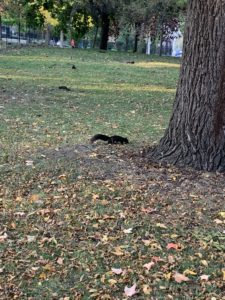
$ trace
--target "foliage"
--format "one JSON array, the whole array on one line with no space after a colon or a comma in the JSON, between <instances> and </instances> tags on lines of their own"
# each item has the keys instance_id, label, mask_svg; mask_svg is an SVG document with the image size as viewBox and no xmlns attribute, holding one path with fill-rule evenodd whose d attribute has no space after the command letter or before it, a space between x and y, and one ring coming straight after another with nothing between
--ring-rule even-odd
<instances>
[{"instance_id":1,"label":"foliage","mask_svg":"<svg viewBox=\"0 0 225 300\"><path fill-rule=\"evenodd\" d=\"M162 40L164 41L169 38L170 40L173 36L173 33L179 30L179 19L181 12L185 11L186 3L185 1L172 0L160 1L162 0L157 1L153 4L152 9L154 13L155 21L155 32L153 36L159 35Z\"/></svg>"}]
</instances>

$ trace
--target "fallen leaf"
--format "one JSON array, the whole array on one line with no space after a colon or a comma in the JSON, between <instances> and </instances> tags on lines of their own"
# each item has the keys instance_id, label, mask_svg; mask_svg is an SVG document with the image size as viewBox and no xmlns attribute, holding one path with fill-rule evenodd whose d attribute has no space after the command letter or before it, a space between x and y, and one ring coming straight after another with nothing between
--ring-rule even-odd
<instances>
[{"instance_id":1,"label":"fallen leaf","mask_svg":"<svg viewBox=\"0 0 225 300\"><path fill-rule=\"evenodd\" d=\"M168 243L166 247L168 250L171 249L178 250L178 244L172 243Z\"/></svg>"},{"instance_id":2,"label":"fallen leaf","mask_svg":"<svg viewBox=\"0 0 225 300\"><path fill-rule=\"evenodd\" d=\"M152 262L153 260L156 264L158 262L165 261L163 259L157 256L153 256L152 258Z\"/></svg>"},{"instance_id":3,"label":"fallen leaf","mask_svg":"<svg viewBox=\"0 0 225 300\"><path fill-rule=\"evenodd\" d=\"M145 284L142 286L143 293L146 295L151 295L149 294L153 291L152 290L149 285Z\"/></svg>"},{"instance_id":4,"label":"fallen leaf","mask_svg":"<svg viewBox=\"0 0 225 300\"><path fill-rule=\"evenodd\" d=\"M172 273L170 272L165 274L164 273L164 277L168 282L171 278Z\"/></svg>"},{"instance_id":5,"label":"fallen leaf","mask_svg":"<svg viewBox=\"0 0 225 300\"><path fill-rule=\"evenodd\" d=\"M60 257L57 259L57 263L60 265L64 265L63 264L64 259Z\"/></svg>"},{"instance_id":6,"label":"fallen leaf","mask_svg":"<svg viewBox=\"0 0 225 300\"><path fill-rule=\"evenodd\" d=\"M30 202L35 202L39 200L40 198L40 196L38 194L34 194L30 196L29 199Z\"/></svg>"},{"instance_id":7,"label":"fallen leaf","mask_svg":"<svg viewBox=\"0 0 225 300\"><path fill-rule=\"evenodd\" d=\"M197 275L197 273L189 269L187 269L182 273L185 275Z\"/></svg>"},{"instance_id":8,"label":"fallen leaf","mask_svg":"<svg viewBox=\"0 0 225 300\"><path fill-rule=\"evenodd\" d=\"M172 264L175 262L175 259L173 255L169 255L168 257L168 261L171 265Z\"/></svg>"},{"instance_id":9,"label":"fallen leaf","mask_svg":"<svg viewBox=\"0 0 225 300\"><path fill-rule=\"evenodd\" d=\"M35 163L31 160L27 160L26 162L26 166L33 166L33 163Z\"/></svg>"},{"instance_id":10,"label":"fallen leaf","mask_svg":"<svg viewBox=\"0 0 225 300\"><path fill-rule=\"evenodd\" d=\"M112 272L118 275L119 275L124 271L120 268L112 268L112 270L111 268Z\"/></svg>"},{"instance_id":11,"label":"fallen leaf","mask_svg":"<svg viewBox=\"0 0 225 300\"><path fill-rule=\"evenodd\" d=\"M8 236L5 232L4 234L0 236L0 243L4 242L7 238Z\"/></svg>"},{"instance_id":12,"label":"fallen leaf","mask_svg":"<svg viewBox=\"0 0 225 300\"><path fill-rule=\"evenodd\" d=\"M99 195L97 194L92 194L92 201L97 201L95 200L99 199Z\"/></svg>"},{"instance_id":13,"label":"fallen leaf","mask_svg":"<svg viewBox=\"0 0 225 300\"><path fill-rule=\"evenodd\" d=\"M109 201L108 201L104 199L104 200L101 201L101 205L105 206L109 204Z\"/></svg>"},{"instance_id":14,"label":"fallen leaf","mask_svg":"<svg viewBox=\"0 0 225 300\"><path fill-rule=\"evenodd\" d=\"M202 280L208 281L209 277L209 275L201 275L200 278Z\"/></svg>"},{"instance_id":15,"label":"fallen leaf","mask_svg":"<svg viewBox=\"0 0 225 300\"><path fill-rule=\"evenodd\" d=\"M121 248L120 246L116 247L115 247L113 252L111 252L117 256L121 256L125 254L124 253Z\"/></svg>"},{"instance_id":16,"label":"fallen leaf","mask_svg":"<svg viewBox=\"0 0 225 300\"><path fill-rule=\"evenodd\" d=\"M146 208L142 207L141 210L141 212L148 213L156 212L156 209L148 208Z\"/></svg>"},{"instance_id":17,"label":"fallen leaf","mask_svg":"<svg viewBox=\"0 0 225 300\"><path fill-rule=\"evenodd\" d=\"M108 281L111 286L115 285L117 282L117 280L113 279L109 279Z\"/></svg>"},{"instance_id":18,"label":"fallen leaf","mask_svg":"<svg viewBox=\"0 0 225 300\"><path fill-rule=\"evenodd\" d=\"M130 288L126 286L124 290L126 296L131 297L137 293L136 288L136 284L135 284L131 287Z\"/></svg>"},{"instance_id":19,"label":"fallen leaf","mask_svg":"<svg viewBox=\"0 0 225 300\"><path fill-rule=\"evenodd\" d=\"M222 270L223 277L223 281L225 281L225 269Z\"/></svg>"},{"instance_id":20,"label":"fallen leaf","mask_svg":"<svg viewBox=\"0 0 225 300\"><path fill-rule=\"evenodd\" d=\"M124 229L123 232L127 234L132 233L133 228L128 228L130 229Z\"/></svg>"},{"instance_id":21,"label":"fallen leaf","mask_svg":"<svg viewBox=\"0 0 225 300\"><path fill-rule=\"evenodd\" d=\"M223 218L225 218L225 211L221 211L223 212L219 212L219 215Z\"/></svg>"},{"instance_id":22,"label":"fallen leaf","mask_svg":"<svg viewBox=\"0 0 225 300\"><path fill-rule=\"evenodd\" d=\"M143 267L144 267L149 271L155 264L155 262L151 261L151 262L144 264Z\"/></svg>"},{"instance_id":23,"label":"fallen leaf","mask_svg":"<svg viewBox=\"0 0 225 300\"><path fill-rule=\"evenodd\" d=\"M27 238L27 242L30 243L36 241L36 236L32 236L28 235Z\"/></svg>"},{"instance_id":24,"label":"fallen leaf","mask_svg":"<svg viewBox=\"0 0 225 300\"><path fill-rule=\"evenodd\" d=\"M208 262L205 260L201 260L201 264L207 267L208 266Z\"/></svg>"},{"instance_id":25,"label":"fallen leaf","mask_svg":"<svg viewBox=\"0 0 225 300\"><path fill-rule=\"evenodd\" d=\"M180 273L176 272L173 276L174 280L179 283L187 281L191 280L190 279L184 275Z\"/></svg>"},{"instance_id":26,"label":"fallen leaf","mask_svg":"<svg viewBox=\"0 0 225 300\"><path fill-rule=\"evenodd\" d=\"M214 222L217 224L223 224L223 221L219 219L214 219Z\"/></svg>"},{"instance_id":27,"label":"fallen leaf","mask_svg":"<svg viewBox=\"0 0 225 300\"><path fill-rule=\"evenodd\" d=\"M165 229L167 229L167 226L166 225L161 223L157 223L156 226L157 227Z\"/></svg>"},{"instance_id":28,"label":"fallen leaf","mask_svg":"<svg viewBox=\"0 0 225 300\"><path fill-rule=\"evenodd\" d=\"M142 242L143 242L145 246L149 246L152 242L151 240L142 240Z\"/></svg>"},{"instance_id":29,"label":"fallen leaf","mask_svg":"<svg viewBox=\"0 0 225 300\"><path fill-rule=\"evenodd\" d=\"M47 278L47 277L46 273L42 272L39 276L39 279L43 279L43 280Z\"/></svg>"}]
</instances>

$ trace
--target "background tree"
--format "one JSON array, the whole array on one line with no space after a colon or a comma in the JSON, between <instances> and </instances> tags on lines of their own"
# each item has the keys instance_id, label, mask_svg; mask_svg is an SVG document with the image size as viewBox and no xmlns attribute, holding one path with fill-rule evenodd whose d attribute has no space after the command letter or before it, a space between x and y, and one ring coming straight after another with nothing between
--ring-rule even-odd
<instances>
[{"instance_id":1,"label":"background tree","mask_svg":"<svg viewBox=\"0 0 225 300\"><path fill-rule=\"evenodd\" d=\"M23 0L4 0L1 5L1 6L3 9L1 10L5 12L3 13L13 20L13 23L17 25L18 27L18 41L20 44L21 31L21 27L24 20L24 9L25 1Z\"/></svg>"},{"instance_id":2,"label":"background tree","mask_svg":"<svg viewBox=\"0 0 225 300\"><path fill-rule=\"evenodd\" d=\"M184 40L184 47L182 64L179 82L176 94L171 120L164 136L156 147L148 153L151 159L181 166L189 166L199 169L211 171L225 171L225 136L224 132L225 116L225 35L225 2L214 0L189 0L187 19Z\"/></svg>"},{"instance_id":3,"label":"background tree","mask_svg":"<svg viewBox=\"0 0 225 300\"><path fill-rule=\"evenodd\" d=\"M122 3L121 7L122 7L121 11L119 15L120 21L120 27L122 28L126 28L127 35L126 38L128 43L129 34L133 31L134 35L134 39L133 52L137 52L138 48L138 44L140 37L140 35L144 32L146 27L149 23L151 18L151 13L152 1L140 0L127 0Z\"/></svg>"},{"instance_id":4,"label":"background tree","mask_svg":"<svg viewBox=\"0 0 225 300\"><path fill-rule=\"evenodd\" d=\"M173 38L173 34L179 30L179 24L180 16L181 12L184 12L186 8L186 1L184 0L155 0L152 5L151 9L154 16L154 31L152 32L153 38L158 37L160 42L160 46L159 53L160 57L162 54L162 48L163 42L167 40L171 40Z\"/></svg>"},{"instance_id":5,"label":"background tree","mask_svg":"<svg viewBox=\"0 0 225 300\"><path fill-rule=\"evenodd\" d=\"M105 50L107 49L107 45L110 29L110 24L114 19L115 21L116 16L120 9L122 0L86 0L82 1L78 0L74 2L73 7L72 14L78 12L82 11L84 15L90 15L92 18L94 23L97 28L100 27L101 29L100 45L100 49Z\"/></svg>"}]
</instances>

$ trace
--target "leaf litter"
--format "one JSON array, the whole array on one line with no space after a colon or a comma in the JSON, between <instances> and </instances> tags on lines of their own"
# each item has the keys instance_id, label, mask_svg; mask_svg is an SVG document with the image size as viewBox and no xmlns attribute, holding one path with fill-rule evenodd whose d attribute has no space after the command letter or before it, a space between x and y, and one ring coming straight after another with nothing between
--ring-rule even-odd
<instances>
[{"instance_id":1,"label":"leaf litter","mask_svg":"<svg viewBox=\"0 0 225 300\"><path fill-rule=\"evenodd\" d=\"M190 170L147 164L144 158L140 158L139 152L133 147L83 144L51 150L40 149L28 158L24 157L21 163L24 170L23 177L16 181L11 172L6 172L1 187L1 218L2 230L0 234L1 256L1 273L5 279L1 281L0 295L6 299L14 299L28 297L35 300L38 290L43 297L78 299L89 296L94 299L121 299L125 297L137 299L154 299L170 295L168 299L176 299L181 294L180 285L182 285L182 295L190 299L196 297L194 286L200 291L198 299L208 299L212 296L221 297L224 283L224 233L225 223L223 214L224 208L224 176L220 174L207 174ZM35 167L30 171L30 166L25 163L30 160ZM14 185L9 184L14 179Z\"/></svg>"}]
</instances>

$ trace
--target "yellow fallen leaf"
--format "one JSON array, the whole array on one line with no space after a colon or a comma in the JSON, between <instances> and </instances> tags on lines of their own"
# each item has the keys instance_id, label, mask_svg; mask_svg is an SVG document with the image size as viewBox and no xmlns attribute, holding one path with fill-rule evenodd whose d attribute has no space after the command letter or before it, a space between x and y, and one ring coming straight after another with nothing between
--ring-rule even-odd
<instances>
[{"instance_id":1,"label":"yellow fallen leaf","mask_svg":"<svg viewBox=\"0 0 225 300\"><path fill-rule=\"evenodd\" d=\"M165 274L164 273L164 277L168 282L171 278L172 273L170 272Z\"/></svg>"},{"instance_id":2,"label":"yellow fallen leaf","mask_svg":"<svg viewBox=\"0 0 225 300\"><path fill-rule=\"evenodd\" d=\"M92 194L92 201L97 201L95 200L99 199L99 195L97 194Z\"/></svg>"},{"instance_id":3,"label":"yellow fallen leaf","mask_svg":"<svg viewBox=\"0 0 225 300\"><path fill-rule=\"evenodd\" d=\"M116 247L115 247L113 252L111 252L117 256L123 256L124 254L124 253L121 248L120 246Z\"/></svg>"},{"instance_id":4,"label":"yellow fallen leaf","mask_svg":"<svg viewBox=\"0 0 225 300\"><path fill-rule=\"evenodd\" d=\"M16 202L22 202L23 198L21 196L17 196L16 198Z\"/></svg>"},{"instance_id":5,"label":"yellow fallen leaf","mask_svg":"<svg viewBox=\"0 0 225 300\"><path fill-rule=\"evenodd\" d=\"M149 285L145 284L142 286L143 293L146 295L151 295L149 294L153 291L152 290Z\"/></svg>"},{"instance_id":6,"label":"yellow fallen leaf","mask_svg":"<svg viewBox=\"0 0 225 300\"><path fill-rule=\"evenodd\" d=\"M39 279L43 279L43 280L47 278L47 277L46 273L42 272L39 276Z\"/></svg>"},{"instance_id":7,"label":"yellow fallen leaf","mask_svg":"<svg viewBox=\"0 0 225 300\"><path fill-rule=\"evenodd\" d=\"M208 262L205 260L201 260L201 264L207 267L208 266Z\"/></svg>"},{"instance_id":8,"label":"yellow fallen leaf","mask_svg":"<svg viewBox=\"0 0 225 300\"><path fill-rule=\"evenodd\" d=\"M108 240L108 236L107 235L103 235L103 237L101 239L102 242L107 242Z\"/></svg>"},{"instance_id":9,"label":"yellow fallen leaf","mask_svg":"<svg viewBox=\"0 0 225 300\"><path fill-rule=\"evenodd\" d=\"M196 275L198 274L190 269L186 269L183 273L185 275Z\"/></svg>"},{"instance_id":10,"label":"yellow fallen leaf","mask_svg":"<svg viewBox=\"0 0 225 300\"><path fill-rule=\"evenodd\" d=\"M111 286L115 285L117 282L117 280L113 279L109 279L108 281Z\"/></svg>"},{"instance_id":11,"label":"yellow fallen leaf","mask_svg":"<svg viewBox=\"0 0 225 300\"><path fill-rule=\"evenodd\" d=\"M225 281L225 269L222 269L223 281Z\"/></svg>"},{"instance_id":12,"label":"yellow fallen leaf","mask_svg":"<svg viewBox=\"0 0 225 300\"><path fill-rule=\"evenodd\" d=\"M40 198L41 197L37 194L34 194L30 196L29 201L31 202L35 202L39 200Z\"/></svg>"},{"instance_id":13,"label":"yellow fallen leaf","mask_svg":"<svg viewBox=\"0 0 225 300\"><path fill-rule=\"evenodd\" d=\"M219 215L223 218L225 218L225 211L221 211L223 212L219 212Z\"/></svg>"},{"instance_id":14,"label":"yellow fallen leaf","mask_svg":"<svg viewBox=\"0 0 225 300\"><path fill-rule=\"evenodd\" d=\"M167 229L167 226L166 225L161 223L157 223L156 226L157 227L165 229Z\"/></svg>"}]
</instances>

